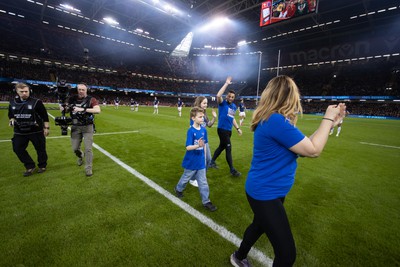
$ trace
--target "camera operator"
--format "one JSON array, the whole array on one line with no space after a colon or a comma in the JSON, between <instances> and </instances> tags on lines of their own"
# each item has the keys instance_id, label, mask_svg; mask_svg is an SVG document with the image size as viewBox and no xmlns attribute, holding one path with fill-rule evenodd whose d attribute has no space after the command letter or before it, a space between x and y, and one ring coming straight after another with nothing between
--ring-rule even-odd
<instances>
[{"instance_id":1,"label":"camera operator","mask_svg":"<svg viewBox=\"0 0 400 267\"><path fill-rule=\"evenodd\" d=\"M30 140L34 146L37 153L38 165L38 173L42 173L46 171L47 161L48 158L46 150L46 138L49 134L49 120L47 112L41 100L30 97L31 91L28 85L24 83L19 83L15 85L16 97L10 101L8 112L9 121L9 125L14 128L14 133L12 141L13 150L20 160L25 165L26 170L23 174L25 177L33 174L35 170L35 163L29 154L26 150Z\"/></svg>"},{"instance_id":2,"label":"camera operator","mask_svg":"<svg viewBox=\"0 0 400 267\"><path fill-rule=\"evenodd\" d=\"M84 83L78 83L77 86L78 95L74 95L68 99L67 111L71 113L72 122L71 133L71 140L72 148L78 159L77 163L80 167L83 163L83 158L85 155L85 170L86 176L92 176L92 171L93 151L92 153L93 135L94 132L93 127L94 114L99 114L101 110L97 99L87 95L88 86ZM84 141L85 153L82 152L81 147L82 140ZM61 106L61 111L64 109Z\"/></svg>"}]
</instances>

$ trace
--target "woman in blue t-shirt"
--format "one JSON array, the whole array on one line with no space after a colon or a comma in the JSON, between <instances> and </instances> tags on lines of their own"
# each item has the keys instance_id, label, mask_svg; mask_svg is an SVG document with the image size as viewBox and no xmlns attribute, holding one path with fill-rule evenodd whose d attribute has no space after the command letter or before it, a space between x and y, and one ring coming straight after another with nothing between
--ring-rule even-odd
<instances>
[{"instance_id":1,"label":"woman in blue t-shirt","mask_svg":"<svg viewBox=\"0 0 400 267\"><path fill-rule=\"evenodd\" d=\"M297 85L289 76L278 76L271 80L263 92L258 106L254 112L251 124L251 129L254 133L254 139L253 156L245 187L247 198L254 215L253 221L247 228L244 234L243 240L238 250L231 255L231 263L235 266L248 266L247 254L261 235L265 233L269 239L274 250L275 256L273 266L291 266L295 263L296 253L295 244L283 203L294 182L298 155L306 157L316 157L320 155L328 139L330 128L338 124L345 113L345 105L341 103L337 105L329 105L319 127L311 136L307 137L296 128L297 114L302 114L302 107L300 101L300 95Z\"/></svg>"}]
</instances>

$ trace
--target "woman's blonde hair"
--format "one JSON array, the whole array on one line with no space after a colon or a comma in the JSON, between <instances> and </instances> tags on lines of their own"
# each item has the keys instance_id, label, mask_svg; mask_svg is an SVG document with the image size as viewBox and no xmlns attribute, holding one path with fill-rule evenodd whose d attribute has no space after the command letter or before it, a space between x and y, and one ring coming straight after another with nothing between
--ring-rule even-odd
<instances>
[{"instance_id":1,"label":"woman's blonde hair","mask_svg":"<svg viewBox=\"0 0 400 267\"><path fill-rule=\"evenodd\" d=\"M302 114L303 111L300 100L300 95L299 90L293 79L287 76L283 75L274 78L270 80L263 92L257 107L252 116L251 129L253 132L257 128L258 124L268 120L272 113L278 113L289 119L291 124L295 124L297 120L297 114Z\"/></svg>"}]
</instances>

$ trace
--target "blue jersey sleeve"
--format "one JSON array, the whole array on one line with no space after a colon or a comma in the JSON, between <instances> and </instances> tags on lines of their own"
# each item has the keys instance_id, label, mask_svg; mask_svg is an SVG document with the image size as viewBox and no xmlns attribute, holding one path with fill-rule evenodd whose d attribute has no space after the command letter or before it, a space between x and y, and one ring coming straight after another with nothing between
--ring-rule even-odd
<instances>
[{"instance_id":1,"label":"blue jersey sleeve","mask_svg":"<svg viewBox=\"0 0 400 267\"><path fill-rule=\"evenodd\" d=\"M290 121L279 114L272 114L270 118L269 117L269 122L274 130L270 132L272 138L276 140L280 144L288 149L304 139L304 134L300 132L300 130L290 123Z\"/></svg>"},{"instance_id":2,"label":"blue jersey sleeve","mask_svg":"<svg viewBox=\"0 0 400 267\"><path fill-rule=\"evenodd\" d=\"M187 132L186 144L186 148L187 146L194 145L194 137L193 133L191 129L192 128L191 126Z\"/></svg>"}]
</instances>

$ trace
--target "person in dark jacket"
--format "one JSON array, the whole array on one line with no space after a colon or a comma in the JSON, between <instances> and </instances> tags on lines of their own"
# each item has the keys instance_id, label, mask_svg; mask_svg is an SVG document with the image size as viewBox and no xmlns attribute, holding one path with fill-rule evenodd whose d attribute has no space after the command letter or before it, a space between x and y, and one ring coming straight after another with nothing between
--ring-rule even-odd
<instances>
[{"instance_id":1,"label":"person in dark jacket","mask_svg":"<svg viewBox=\"0 0 400 267\"><path fill-rule=\"evenodd\" d=\"M24 83L19 83L15 85L15 91L17 96L10 101L8 112L9 121L9 125L14 128L14 133L12 141L13 150L20 160L24 165L26 169L22 176L29 176L33 174L36 168L36 165L34 161L27 151L28 143L32 143L37 153L38 167L38 173L42 173L46 171L48 157L46 150L46 136L48 136L50 128L48 115L46 109L41 100L31 97L31 91L28 85Z\"/></svg>"}]
</instances>

